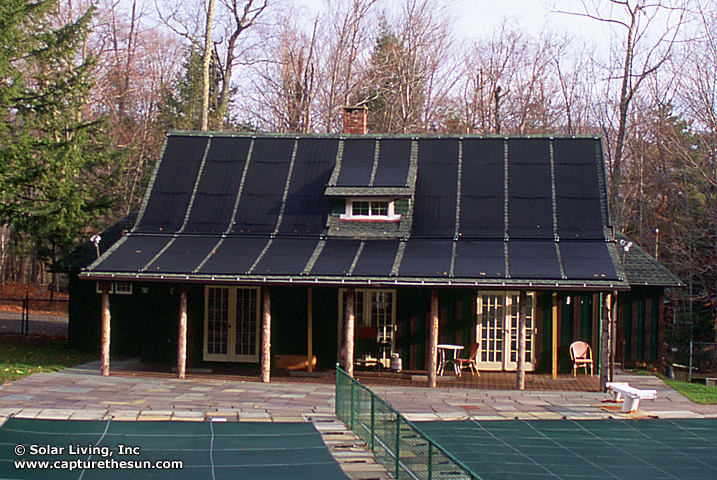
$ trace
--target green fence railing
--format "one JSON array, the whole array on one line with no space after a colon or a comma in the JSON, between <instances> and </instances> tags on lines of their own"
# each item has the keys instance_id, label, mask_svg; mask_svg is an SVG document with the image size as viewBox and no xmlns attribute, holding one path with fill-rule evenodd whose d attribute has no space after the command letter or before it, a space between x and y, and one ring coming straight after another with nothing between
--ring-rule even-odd
<instances>
[{"instance_id":1,"label":"green fence railing","mask_svg":"<svg viewBox=\"0 0 717 480\"><path fill-rule=\"evenodd\" d=\"M439 445L429 438L413 423L409 421L389 404L350 376L337 365L336 370L336 384L335 407L336 415L361 439L366 443L376 459L380 463L397 479L428 480L450 479L463 480L481 480L481 478Z\"/></svg>"}]
</instances>

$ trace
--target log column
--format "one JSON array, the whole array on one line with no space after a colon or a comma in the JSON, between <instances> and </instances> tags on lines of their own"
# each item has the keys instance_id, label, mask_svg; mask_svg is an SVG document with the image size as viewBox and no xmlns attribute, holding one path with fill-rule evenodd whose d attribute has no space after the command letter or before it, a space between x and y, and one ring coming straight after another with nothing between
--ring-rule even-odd
<instances>
[{"instance_id":1,"label":"log column","mask_svg":"<svg viewBox=\"0 0 717 480\"><path fill-rule=\"evenodd\" d=\"M558 370L558 297L557 292L554 292L552 296L552 378L557 380Z\"/></svg>"},{"instance_id":2,"label":"log column","mask_svg":"<svg viewBox=\"0 0 717 480\"><path fill-rule=\"evenodd\" d=\"M262 289L263 295L263 310L262 333L262 344L261 367L261 377L263 383L270 383L270 365L271 343L271 309L269 288L265 285Z\"/></svg>"},{"instance_id":3,"label":"log column","mask_svg":"<svg viewBox=\"0 0 717 480\"><path fill-rule=\"evenodd\" d=\"M109 376L110 368L110 325L111 321L109 299L110 282L101 282L101 366L101 376Z\"/></svg>"},{"instance_id":4,"label":"log column","mask_svg":"<svg viewBox=\"0 0 717 480\"><path fill-rule=\"evenodd\" d=\"M346 308L345 313L346 323L344 347L345 351L344 362L344 367L347 374L353 378L354 337L354 332L355 316L354 311L355 293L353 288L346 289Z\"/></svg>"},{"instance_id":5,"label":"log column","mask_svg":"<svg viewBox=\"0 0 717 480\"><path fill-rule=\"evenodd\" d=\"M430 304L429 337L428 360L427 370L428 384L428 388L435 388L437 379L437 353L439 321L438 316L438 300L437 291L431 289Z\"/></svg>"},{"instance_id":6,"label":"log column","mask_svg":"<svg viewBox=\"0 0 717 480\"><path fill-rule=\"evenodd\" d=\"M180 308L179 317L178 340L177 371L177 375L179 379L185 379L186 370L187 333L187 298L186 285L182 284L180 288Z\"/></svg>"},{"instance_id":7,"label":"log column","mask_svg":"<svg viewBox=\"0 0 717 480\"><path fill-rule=\"evenodd\" d=\"M517 390L525 390L525 362L526 340L527 297L527 293L521 290L519 297L518 339L517 364Z\"/></svg>"}]
</instances>

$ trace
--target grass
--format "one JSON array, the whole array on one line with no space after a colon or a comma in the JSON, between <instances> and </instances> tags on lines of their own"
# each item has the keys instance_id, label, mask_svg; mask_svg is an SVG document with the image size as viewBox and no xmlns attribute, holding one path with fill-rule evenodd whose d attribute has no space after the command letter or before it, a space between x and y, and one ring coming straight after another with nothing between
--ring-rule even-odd
<instances>
[{"instance_id":1,"label":"grass","mask_svg":"<svg viewBox=\"0 0 717 480\"><path fill-rule=\"evenodd\" d=\"M0 335L0 385L35 373L50 372L59 370L96 359L96 354L76 352L68 348L66 339L46 336L36 336Z\"/></svg>"},{"instance_id":2,"label":"grass","mask_svg":"<svg viewBox=\"0 0 717 480\"><path fill-rule=\"evenodd\" d=\"M671 379L659 373L653 372L649 372L642 370L637 370L633 372L640 375L655 375L662 379L666 384L694 402L705 405L717 405L717 387Z\"/></svg>"}]
</instances>

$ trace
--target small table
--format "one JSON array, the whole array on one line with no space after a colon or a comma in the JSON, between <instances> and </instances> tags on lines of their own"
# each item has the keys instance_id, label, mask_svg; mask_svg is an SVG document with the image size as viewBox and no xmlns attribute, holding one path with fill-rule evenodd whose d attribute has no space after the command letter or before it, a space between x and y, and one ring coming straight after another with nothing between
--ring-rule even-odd
<instances>
[{"instance_id":1,"label":"small table","mask_svg":"<svg viewBox=\"0 0 717 480\"><path fill-rule=\"evenodd\" d=\"M437 370L438 375L442 376L445 370L445 366L449 363L453 364L454 370L457 376L459 372L457 362L453 361L458 358L460 352L464 347L461 345L439 344L437 345L439 360ZM452 357L447 358L446 351L452 351Z\"/></svg>"}]
</instances>

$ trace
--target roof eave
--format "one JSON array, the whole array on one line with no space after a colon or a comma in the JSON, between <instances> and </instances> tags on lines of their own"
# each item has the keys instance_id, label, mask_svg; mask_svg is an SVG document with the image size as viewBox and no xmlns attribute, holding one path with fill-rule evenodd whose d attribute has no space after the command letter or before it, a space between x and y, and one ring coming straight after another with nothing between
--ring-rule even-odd
<instances>
[{"instance_id":1,"label":"roof eave","mask_svg":"<svg viewBox=\"0 0 717 480\"><path fill-rule=\"evenodd\" d=\"M435 287L492 288L512 288L542 290L579 290L606 291L611 290L628 291L630 287L625 280L573 280L493 278L489 279L457 278L379 277L300 276L284 275L222 275L165 273L101 272L86 271L80 274L81 279L101 281L175 282L193 283L242 284L305 285L345 286L392 286Z\"/></svg>"}]
</instances>

